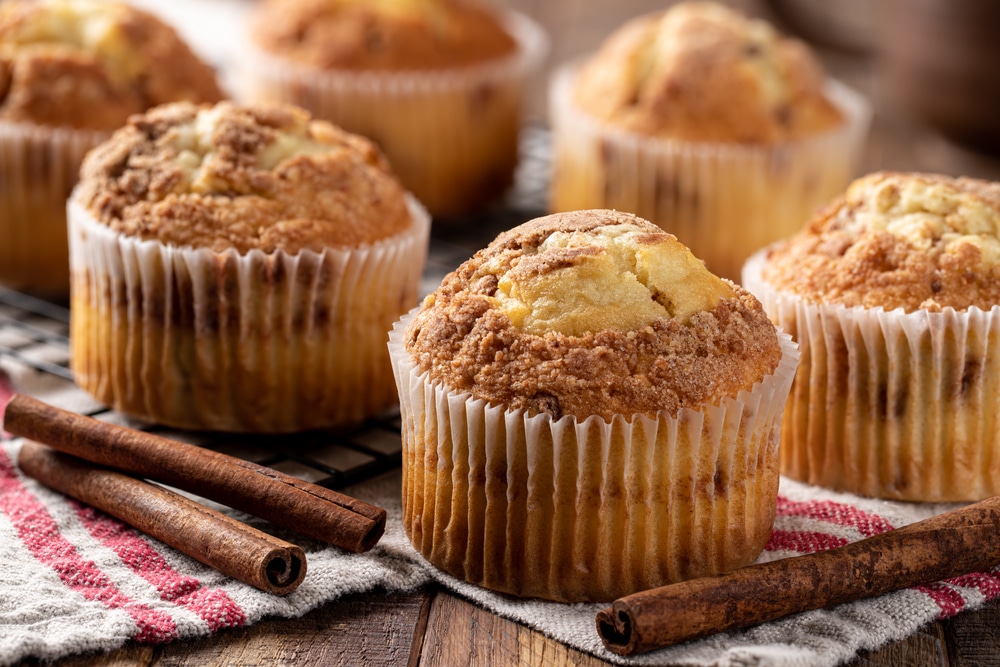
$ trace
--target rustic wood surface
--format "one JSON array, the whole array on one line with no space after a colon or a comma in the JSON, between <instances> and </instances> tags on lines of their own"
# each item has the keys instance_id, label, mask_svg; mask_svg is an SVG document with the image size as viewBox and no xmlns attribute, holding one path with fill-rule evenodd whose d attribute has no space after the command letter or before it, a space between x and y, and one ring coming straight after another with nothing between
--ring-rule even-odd
<instances>
[{"instance_id":1,"label":"rustic wood surface","mask_svg":"<svg viewBox=\"0 0 1000 667\"><path fill-rule=\"evenodd\" d=\"M244 629L221 631L217 636L154 647L131 645L105 655L78 656L51 663L63 667L90 665L124 667L155 665L346 665L377 666L523 665L596 667L608 663L569 648L519 624L501 618L434 586L411 594L369 593L331 602L298 619L272 619ZM846 52L825 47L819 51L831 74L870 95L877 113L862 170L889 169L930 171L1000 180L1000 160L954 145L924 126L895 103L881 73L877 49ZM929 625L910 637L858 655L849 665L860 667L963 667L1000 665L1000 600L975 611ZM612 28L634 15L670 4L664 0L508 0L506 4L534 15L549 29L553 42L549 65L590 51ZM730 3L789 27L773 8L797 3L734 0ZM544 75L538 79L531 111L538 120L544 112ZM862 36L878 43L878 23ZM886 20L866 4L870 21ZM811 4L829 9L840 4L820 2ZM843 6L857 12L858 2L847 2ZM830 25L830 35L841 25Z\"/></svg>"},{"instance_id":2,"label":"rustic wood surface","mask_svg":"<svg viewBox=\"0 0 1000 667\"><path fill-rule=\"evenodd\" d=\"M527 627L502 618L438 588L433 587L410 594L374 593L350 596L327 604L298 619L271 619L243 629L227 630L211 638L182 641L154 647L133 644L107 654L75 656L44 665L63 667L194 667L280 665L355 665L359 667L472 666L513 667L528 665L543 667L601 667L612 664L558 643ZM1000 665L1000 601L995 601L978 610L927 626L908 638L888 644L875 651L859 653L849 667L985 667ZM43 665L31 659L23 665Z\"/></svg>"}]
</instances>

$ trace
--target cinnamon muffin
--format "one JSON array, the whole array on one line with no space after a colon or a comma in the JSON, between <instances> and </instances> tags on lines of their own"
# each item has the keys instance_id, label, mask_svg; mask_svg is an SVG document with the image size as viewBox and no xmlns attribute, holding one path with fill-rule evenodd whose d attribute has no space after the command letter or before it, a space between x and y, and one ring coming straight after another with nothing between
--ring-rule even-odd
<instances>
[{"instance_id":1,"label":"cinnamon muffin","mask_svg":"<svg viewBox=\"0 0 1000 667\"><path fill-rule=\"evenodd\" d=\"M555 159L550 206L556 211L604 207L630 211L649 219L673 233L718 274L736 279L745 260L753 250L795 232L803 220L847 185L867 129L870 112L864 99L825 77L818 62L802 42L782 37L764 21L748 19L726 7L706 2L689 2L630 21L610 36L597 52L580 64L563 67L554 78L550 96Z\"/></svg>"},{"instance_id":2,"label":"cinnamon muffin","mask_svg":"<svg viewBox=\"0 0 1000 667\"><path fill-rule=\"evenodd\" d=\"M774 517L778 477L776 448L781 412L795 367L796 351L788 336L779 336L756 300L739 286L712 275L675 237L630 214L597 210L545 216L507 231L444 279L442 286L397 325L389 338L403 415L404 525L414 547L436 566L456 577L506 593L565 601L606 600L673 581L725 571L754 561L768 539Z\"/></svg>"},{"instance_id":3,"label":"cinnamon muffin","mask_svg":"<svg viewBox=\"0 0 1000 667\"><path fill-rule=\"evenodd\" d=\"M169 26L150 14L122 3L91 0L11 0L0 4L0 283L49 296L65 296L69 288L66 225L66 201L75 182L84 153L104 140L132 114L169 101L213 102L223 98L213 70L196 56Z\"/></svg>"},{"instance_id":4,"label":"cinnamon muffin","mask_svg":"<svg viewBox=\"0 0 1000 667\"><path fill-rule=\"evenodd\" d=\"M179 427L231 431L284 432L356 422L395 403L394 384L385 345L386 332L400 315L416 303L429 229L428 216L400 185L372 143L316 120L299 108L175 103L136 116L86 158L70 207L72 369L79 385L110 406L134 416Z\"/></svg>"},{"instance_id":5,"label":"cinnamon muffin","mask_svg":"<svg viewBox=\"0 0 1000 667\"><path fill-rule=\"evenodd\" d=\"M913 501L973 501L1000 493L1000 387L1000 184L935 175L881 172L854 181L843 195L814 217L799 234L755 255L744 270L744 283L759 296L773 319L798 339L803 355L784 420L781 450L782 472L799 480L865 495Z\"/></svg>"},{"instance_id":6,"label":"cinnamon muffin","mask_svg":"<svg viewBox=\"0 0 1000 667\"><path fill-rule=\"evenodd\" d=\"M525 78L538 65L545 49L544 33L521 14L497 12L472 0L269 0L258 6L252 24L250 50L242 60L246 94L253 100L292 102L380 144L404 183L435 216L452 217L478 209L503 192L510 183L516 161L522 90Z\"/></svg>"}]
</instances>

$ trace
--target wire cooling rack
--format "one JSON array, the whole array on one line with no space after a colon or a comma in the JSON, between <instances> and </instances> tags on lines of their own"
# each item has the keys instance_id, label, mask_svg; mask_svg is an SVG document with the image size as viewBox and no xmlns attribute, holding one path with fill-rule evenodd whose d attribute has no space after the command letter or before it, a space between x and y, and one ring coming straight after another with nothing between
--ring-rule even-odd
<instances>
[{"instance_id":1,"label":"wire cooling rack","mask_svg":"<svg viewBox=\"0 0 1000 667\"><path fill-rule=\"evenodd\" d=\"M44 400L56 397L55 403L74 406L78 412L97 419L125 425L227 453L336 490L399 467L401 460L400 421L398 411L390 411L350 429L314 431L282 436L189 432L141 422L99 405L74 384L69 364L69 311L66 307L0 287L0 377L5 369L15 377L31 374L31 386L45 386L45 395L36 396ZM503 201L479 215L433 224L427 264L421 286L422 294L434 290L445 275L502 231L541 214L545 207L549 160L547 131L528 127L522 135L519 164L512 189Z\"/></svg>"}]
</instances>

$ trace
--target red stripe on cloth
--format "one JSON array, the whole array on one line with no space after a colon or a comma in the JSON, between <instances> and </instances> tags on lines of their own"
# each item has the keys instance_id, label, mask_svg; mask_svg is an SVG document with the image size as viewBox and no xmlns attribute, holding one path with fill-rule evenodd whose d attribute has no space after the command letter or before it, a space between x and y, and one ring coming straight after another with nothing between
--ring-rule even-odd
<instances>
[{"instance_id":1,"label":"red stripe on cloth","mask_svg":"<svg viewBox=\"0 0 1000 667\"><path fill-rule=\"evenodd\" d=\"M244 611L221 589L200 587L177 602L182 604L200 617L204 619L213 633L221 629L242 626L247 621Z\"/></svg>"},{"instance_id":2,"label":"red stripe on cloth","mask_svg":"<svg viewBox=\"0 0 1000 667\"><path fill-rule=\"evenodd\" d=\"M802 553L811 553L823 551L842 546L849 542L846 538L819 532L803 531L789 531L774 529L765 548L766 551L772 551L787 550Z\"/></svg>"},{"instance_id":3,"label":"red stripe on cloth","mask_svg":"<svg viewBox=\"0 0 1000 667\"><path fill-rule=\"evenodd\" d=\"M840 526L855 527L863 536L868 537L894 529L892 525L879 515L869 513L852 506L831 501L794 501L778 496L777 515L781 516L802 517L822 521Z\"/></svg>"},{"instance_id":4,"label":"red stripe on cloth","mask_svg":"<svg viewBox=\"0 0 1000 667\"><path fill-rule=\"evenodd\" d=\"M198 579L180 574L168 564L162 555L158 552L133 529L103 512L74 501L73 506L82 523L92 535L117 554L129 568L156 588L163 600L174 603L190 610L206 622L212 633L222 628L242 626L246 620L245 611L222 590L215 588L205 589Z\"/></svg>"},{"instance_id":5,"label":"red stripe on cloth","mask_svg":"<svg viewBox=\"0 0 1000 667\"><path fill-rule=\"evenodd\" d=\"M965 606L965 601L959 592L947 584L940 582L915 586L914 589L927 594L938 606L941 610L939 616L939 620L953 616L962 611Z\"/></svg>"},{"instance_id":6,"label":"red stripe on cloth","mask_svg":"<svg viewBox=\"0 0 1000 667\"><path fill-rule=\"evenodd\" d=\"M986 600L990 600L1000 597L1000 576L996 573L976 572L945 580L946 583L956 586L978 589L984 596Z\"/></svg>"},{"instance_id":7,"label":"red stripe on cloth","mask_svg":"<svg viewBox=\"0 0 1000 667\"><path fill-rule=\"evenodd\" d=\"M133 600L119 590L115 585L93 562L82 559L74 546L59 533L58 525L42 504L19 480L12 462L4 451L0 449L0 510L7 514L22 542L37 560L53 569L68 587L87 599L102 602L108 609L123 609L132 617L137 627L135 639L141 642L158 643L175 638L177 633L176 624L169 615Z\"/></svg>"}]
</instances>

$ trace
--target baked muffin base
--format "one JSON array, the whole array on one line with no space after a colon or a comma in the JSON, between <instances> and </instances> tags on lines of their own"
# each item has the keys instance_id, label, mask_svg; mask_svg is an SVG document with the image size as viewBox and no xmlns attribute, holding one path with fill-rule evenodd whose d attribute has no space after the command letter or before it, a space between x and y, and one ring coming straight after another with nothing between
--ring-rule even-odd
<instances>
[{"instance_id":1,"label":"baked muffin base","mask_svg":"<svg viewBox=\"0 0 1000 667\"><path fill-rule=\"evenodd\" d=\"M0 121L0 283L12 288L51 298L64 298L69 292L69 257L67 235L66 202L78 178L80 165L86 152L106 139L111 133L65 128L50 128L28 124Z\"/></svg>"},{"instance_id":2,"label":"baked muffin base","mask_svg":"<svg viewBox=\"0 0 1000 667\"><path fill-rule=\"evenodd\" d=\"M448 70L380 72L322 70L287 61L249 45L241 60L240 91L251 101L293 103L310 111L314 116L332 121L344 129L373 139L385 154L402 182L435 217L450 218L479 209L504 192L512 181L517 154L523 92L526 78L538 67L547 49L547 38L540 27L522 14L507 12L500 15L504 25L517 41L517 51L513 55L481 65Z\"/></svg>"},{"instance_id":3,"label":"baked muffin base","mask_svg":"<svg viewBox=\"0 0 1000 667\"><path fill-rule=\"evenodd\" d=\"M553 131L553 173L550 188L551 212L598 208L628 211L653 222L675 235L716 274L738 281L743 264L753 251L796 232L811 214L846 188L858 162L871 118L871 109L864 97L831 80L826 92L843 113L846 121L834 130L803 140L772 146L703 143L645 136L612 127L593 118L575 105L572 94L578 65L566 65L555 72L550 90L550 115Z\"/></svg>"},{"instance_id":4,"label":"baked muffin base","mask_svg":"<svg viewBox=\"0 0 1000 667\"><path fill-rule=\"evenodd\" d=\"M72 270L71 311L71 366L77 383L107 405L136 417L181 428L257 432L288 432L357 422L395 404L393 375L385 349L386 333L399 314L416 303L429 232L429 215L411 198L412 226L405 232L375 244L357 249L265 253L255 250L246 254L177 247L129 238L111 231L72 199L68 207Z\"/></svg>"},{"instance_id":5,"label":"baked muffin base","mask_svg":"<svg viewBox=\"0 0 1000 667\"><path fill-rule=\"evenodd\" d=\"M1000 305L986 311L973 307L963 313L947 307L941 312L872 309L809 303L797 296L773 290L760 276L768 251L756 252L744 268L744 286L759 298L773 321L796 339L801 348L801 359L783 420L781 442L781 472L800 481L867 496L922 502L973 501L1000 494Z\"/></svg>"},{"instance_id":6,"label":"baked muffin base","mask_svg":"<svg viewBox=\"0 0 1000 667\"><path fill-rule=\"evenodd\" d=\"M730 570L754 561L765 545L773 526L778 482L778 438L783 405L795 370L797 350L787 335L782 336L783 358L777 370L749 391L700 410L682 410L677 417L617 416L609 423L595 416L581 422L570 416L555 420L545 415L529 416L522 410L507 410L434 382L419 370L405 348L404 333L416 310L393 326L389 346L400 397L403 443L403 523L411 543L432 565L461 579L504 593L569 602L607 600L675 581Z\"/></svg>"}]
</instances>

